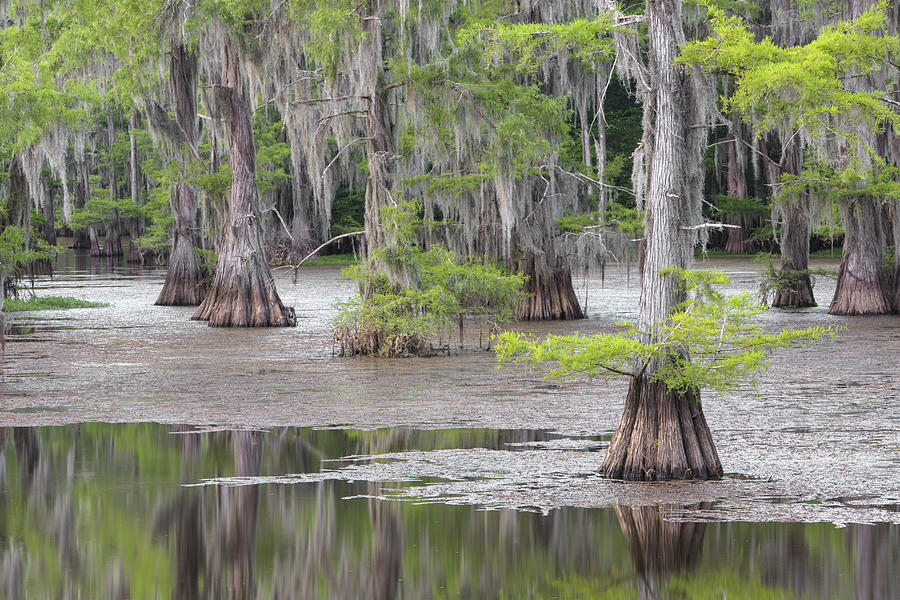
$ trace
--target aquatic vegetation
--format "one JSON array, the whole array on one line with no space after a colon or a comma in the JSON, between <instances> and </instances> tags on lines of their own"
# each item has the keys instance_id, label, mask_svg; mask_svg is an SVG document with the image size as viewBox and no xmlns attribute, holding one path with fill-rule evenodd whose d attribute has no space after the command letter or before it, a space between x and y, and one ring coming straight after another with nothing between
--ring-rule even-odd
<instances>
[{"instance_id":1,"label":"aquatic vegetation","mask_svg":"<svg viewBox=\"0 0 900 600\"><path fill-rule=\"evenodd\" d=\"M83 300L71 297L51 296L36 296L29 298L6 298L3 304L3 310L7 312L37 311L44 310L58 310L82 308L100 308L109 306L108 303Z\"/></svg>"}]
</instances>

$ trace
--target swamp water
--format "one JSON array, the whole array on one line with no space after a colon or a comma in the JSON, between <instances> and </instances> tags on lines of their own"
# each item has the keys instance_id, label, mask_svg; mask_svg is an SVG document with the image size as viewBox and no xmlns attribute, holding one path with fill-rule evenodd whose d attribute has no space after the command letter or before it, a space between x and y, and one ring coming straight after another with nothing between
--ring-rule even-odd
<instances>
[{"instance_id":1,"label":"swamp water","mask_svg":"<svg viewBox=\"0 0 900 600\"><path fill-rule=\"evenodd\" d=\"M352 291L333 266L303 268L296 287L281 279L278 292L298 313L297 329L221 330L188 320L193 309L152 307L165 273L157 269L136 269L70 253L62 255L56 276L35 281L38 295L65 295L111 303L107 308L14 314L0 385L0 596L8 598L442 598L897 598L900 587L900 317L842 318L826 315L834 283L821 280L815 291L822 308L764 314L770 326L847 325L838 338L774 355L772 369L758 387L723 396L705 394L705 408L727 475L721 482L628 484L603 480L595 472L621 411L625 384L578 382L561 388L536 373L515 369L496 370L492 353L477 351L479 331L469 328L464 350L447 358L390 360L332 358L331 305ZM613 330L617 319L633 317L638 293L623 271L608 270L605 283L587 282L589 320L526 325L533 333ZM739 258L712 262L734 276L733 290L754 288L755 264Z\"/></svg>"}]
</instances>

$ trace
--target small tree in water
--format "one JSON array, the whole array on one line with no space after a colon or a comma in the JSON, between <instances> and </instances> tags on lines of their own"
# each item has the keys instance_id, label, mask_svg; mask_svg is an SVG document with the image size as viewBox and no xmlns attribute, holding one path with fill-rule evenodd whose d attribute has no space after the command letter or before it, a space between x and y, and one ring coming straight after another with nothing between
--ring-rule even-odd
<instances>
[{"instance_id":1,"label":"small tree in water","mask_svg":"<svg viewBox=\"0 0 900 600\"><path fill-rule=\"evenodd\" d=\"M523 275L509 273L498 265L472 258L460 258L440 244L423 251L417 242L422 224L422 202L404 201L399 205L382 207L380 230L390 243L376 249L369 263L349 268L345 273L359 282L361 292L339 306L340 312L333 322L335 341L340 347L340 353L390 356L429 355L434 353L433 340L439 336L449 335L456 326L462 343L464 318L469 317L492 328L496 322L511 318L515 309L525 299ZM380 266L379 270L372 269L373 260Z\"/></svg>"},{"instance_id":2,"label":"small tree in water","mask_svg":"<svg viewBox=\"0 0 900 600\"><path fill-rule=\"evenodd\" d=\"M543 340L535 340L516 332L505 332L499 336L496 349L501 365L508 362L556 365L549 369L549 375L561 379L576 376L604 377L623 376L631 379L624 412L600 471L608 477L635 480L656 480L692 478L716 479L722 476L722 468L700 404L700 389L730 390L755 377L768 366L767 355L776 348L795 346L834 332L832 328L817 326L806 329L764 333L753 321L753 316L766 310L748 293L727 296L714 287L729 282L729 276L714 270L690 271L669 267L660 274L678 281L677 290L686 297L666 320L650 331L641 331L631 324L622 333L593 335L549 336Z\"/></svg>"}]
</instances>

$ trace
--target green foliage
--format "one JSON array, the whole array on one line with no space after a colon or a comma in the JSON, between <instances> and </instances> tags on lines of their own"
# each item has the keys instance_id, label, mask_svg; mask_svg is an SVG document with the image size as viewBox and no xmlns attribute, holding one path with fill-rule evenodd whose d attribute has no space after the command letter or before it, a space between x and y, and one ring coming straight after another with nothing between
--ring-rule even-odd
<instances>
[{"instance_id":1,"label":"green foliage","mask_svg":"<svg viewBox=\"0 0 900 600\"><path fill-rule=\"evenodd\" d=\"M881 99L882 91L863 92L853 89L847 82L885 66L896 53L898 37L885 34L885 4L872 7L855 20L824 27L817 38L807 45L782 48L767 37L758 42L744 20L708 3L707 8L712 17L713 35L705 40L684 44L679 61L697 64L706 69L726 72L734 77L734 94L723 99L724 111L733 111L754 120L758 136L773 130L804 130L813 135L838 134L877 157L876 149L867 147L857 133L861 128L880 132L886 124L899 125L900 119Z\"/></svg>"},{"instance_id":2,"label":"green foliage","mask_svg":"<svg viewBox=\"0 0 900 600\"><path fill-rule=\"evenodd\" d=\"M336 192L332 208L331 235L336 236L364 229L365 191L360 189L352 189L348 187L342 187Z\"/></svg>"},{"instance_id":3,"label":"green foliage","mask_svg":"<svg viewBox=\"0 0 900 600\"><path fill-rule=\"evenodd\" d=\"M563 215L557 219L557 227L561 232L578 233L591 228L601 228L612 229L630 235L638 236L643 233L644 223L644 213L632 207L630 208L618 202L610 202L607 207L605 218L601 221L599 212L581 213L571 213Z\"/></svg>"},{"instance_id":4,"label":"green foliage","mask_svg":"<svg viewBox=\"0 0 900 600\"><path fill-rule=\"evenodd\" d=\"M310 265L342 265L347 266L356 264L358 261L358 257L351 253L346 253L344 254L332 254L310 259L303 264Z\"/></svg>"},{"instance_id":5,"label":"green foliage","mask_svg":"<svg viewBox=\"0 0 900 600\"><path fill-rule=\"evenodd\" d=\"M260 192L278 188L291 180L290 169L290 147L286 142L281 121L277 118L267 123L263 118L263 114L257 113L254 131L254 139L256 146L257 181Z\"/></svg>"},{"instance_id":6,"label":"green foliage","mask_svg":"<svg viewBox=\"0 0 900 600\"><path fill-rule=\"evenodd\" d=\"M27 299L22 299L8 298L4 300L3 306L3 310L7 312L35 311L48 310L57 310L81 308L96 308L110 306L106 303L83 300L71 297L49 296L37 296Z\"/></svg>"},{"instance_id":7,"label":"green foliage","mask_svg":"<svg viewBox=\"0 0 900 600\"><path fill-rule=\"evenodd\" d=\"M358 43L365 35L362 28L362 13L359 9L362 5L354 0L336 0L326 3L309 0L290 0L289 9L293 18L307 25L309 33L309 40L306 44L305 50L314 61L323 66L328 77L334 77L340 65L343 51Z\"/></svg>"},{"instance_id":8,"label":"green foliage","mask_svg":"<svg viewBox=\"0 0 900 600\"><path fill-rule=\"evenodd\" d=\"M610 334L558 336L551 335L540 341L516 332L503 332L497 339L496 350L500 364L519 363L550 365L549 376L561 379L576 376L602 377L619 376L637 377L645 373L676 391L683 391L691 388L734 389L746 381L752 381L768 366L767 357L774 349L795 346L835 333L836 328L817 326L801 330L789 329L774 333L762 332L752 318L765 310L747 293L727 295L716 289L730 280L725 274L712 270L689 271L671 268L665 272L677 278L688 298L653 332L640 332L632 325L624 325L623 332Z\"/></svg>"},{"instance_id":9,"label":"green foliage","mask_svg":"<svg viewBox=\"0 0 900 600\"><path fill-rule=\"evenodd\" d=\"M716 209L720 216L741 217L755 217L762 216L768 213L770 209L766 204L764 200L756 197L750 197L742 198L720 194L716 196Z\"/></svg>"},{"instance_id":10,"label":"green foliage","mask_svg":"<svg viewBox=\"0 0 900 600\"><path fill-rule=\"evenodd\" d=\"M611 16L605 13L592 20L576 19L563 23L514 24L504 21L478 19L471 22L457 33L457 43L464 46L472 44L476 38L483 43L482 60L487 64L505 63L512 59L517 70L530 73L565 49L581 60L585 66L592 67L599 62L611 62L615 55L615 45L611 34L614 28Z\"/></svg>"},{"instance_id":11,"label":"green foliage","mask_svg":"<svg viewBox=\"0 0 900 600\"><path fill-rule=\"evenodd\" d=\"M836 279L838 275L837 270L820 268L816 269L789 269L775 266L781 260L778 255L766 253L756 254L754 261L761 266L761 280L758 293L760 302L763 306L768 306L769 298L780 292L786 292L792 289L796 282L802 278L820 276Z\"/></svg>"},{"instance_id":12,"label":"green foliage","mask_svg":"<svg viewBox=\"0 0 900 600\"><path fill-rule=\"evenodd\" d=\"M397 206L387 207L382 212L382 229L391 239L391 245L377 249L371 262L346 269L344 274L357 280L363 292L338 305L339 313L333 323L340 341L349 346L348 353L368 353L392 356L431 353L430 340L448 332L466 316L474 318L483 324L492 324L511 317L514 309L524 300L524 275L510 274L501 266L472 257L460 258L442 246L435 246L425 251L416 242L417 231L422 227L421 201L406 201ZM378 263L387 264L389 268L402 269L411 274L412 285L405 287L392 285L386 276L375 267Z\"/></svg>"},{"instance_id":13,"label":"green foliage","mask_svg":"<svg viewBox=\"0 0 900 600\"><path fill-rule=\"evenodd\" d=\"M33 230L29 233L23 228L13 225L4 225L0 234L0 274L20 278L28 265L35 262L49 260L55 256L60 249L56 246L51 246L42 238L38 232ZM0 281L0 287L6 283ZM0 215L4 211L0 210Z\"/></svg>"}]
</instances>

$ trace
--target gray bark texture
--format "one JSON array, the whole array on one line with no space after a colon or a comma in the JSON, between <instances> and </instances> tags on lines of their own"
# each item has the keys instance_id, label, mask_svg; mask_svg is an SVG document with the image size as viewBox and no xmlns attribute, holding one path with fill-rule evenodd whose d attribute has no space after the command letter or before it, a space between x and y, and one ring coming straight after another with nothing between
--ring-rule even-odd
<instances>
[{"instance_id":1,"label":"gray bark texture","mask_svg":"<svg viewBox=\"0 0 900 600\"><path fill-rule=\"evenodd\" d=\"M650 87L644 119L644 148L646 159L645 236L638 327L652 341L656 327L665 321L683 298L677 279L661 272L668 267L686 268L691 264L696 230L689 229L698 218L702 180L700 168L707 132L695 126L703 121L703 82L674 62L679 44L684 41L680 0L657 0L647 3ZM624 412L600 469L602 474L611 478L631 480L661 480L691 478L712 479L721 477L722 469L701 406L698 390L679 393L651 378L658 365L651 362L645 371L633 377L626 400Z\"/></svg>"},{"instance_id":2,"label":"gray bark texture","mask_svg":"<svg viewBox=\"0 0 900 600\"><path fill-rule=\"evenodd\" d=\"M86 157L82 157L80 161L76 156L75 167L76 175L74 206L76 208L83 208L90 196L90 190L89 169L87 163ZM73 230L73 237L71 248L76 249L87 249L91 248L91 243L88 230L83 229Z\"/></svg>"},{"instance_id":3,"label":"gray bark texture","mask_svg":"<svg viewBox=\"0 0 900 600\"><path fill-rule=\"evenodd\" d=\"M200 247L199 210L196 189L185 180L183 167L172 190L172 206L175 219L172 251L170 255L165 283L155 303L164 306L196 306L203 300L202 277L202 263L196 249ZM170 63L170 73L176 105L176 121L184 133L185 143L196 149L198 135L197 128L197 58L184 44L173 44ZM181 161L185 163L190 159L184 156Z\"/></svg>"},{"instance_id":4,"label":"gray bark texture","mask_svg":"<svg viewBox=\"0 0 900 600\"><path fill-rule=\"evenodd\" d=\"M726 189L729 196L741 199L747 198L746 162L744 148L744 140L747 127L740 122L736 115L731 133L734 140L728 145L728 164L726 180ZM725 251L739 253L747 251L750 246L749 233L748 233L750 217L740 214L732 214L726 216L728 223L739 226L739 228L728 228Z\"/></svg>"},{"instance_id":5,"label":"gray bark texture","mask_svg":"<svg viewBox=\"0 0 900 600\"><path fill-rule=\"evenodd\" d=\"M782 198L779 203L782 216L781 230L779 241L782 264L779 285L772 303L773 308L796 308L816 306L812 288L812 281L808 273L811 208L809 194L803 193L789 198ZM779 172L799 175L801 171L801 149L797 136L791 135L783 146ZM779 177L775 177L771 184L776 185Z\"/></svg>"},{"instance_id":6,"label":"gray bark texture","mask_svg":"<svg viewBox=\"0 0 900 600\"><path fill-rule=\"evenodd\" d=\"M841 200L841 214L845 230L842 257L835 294L829 309L831 315L873 315L891 312L887 279L883 270L884 240L881 219L881 202L865 193ZM845 9L848 18L856 18L873 5L872 0L850 0ZM861 92L870 92L873 86L869 76L852 78L847 85L850 90ZM856 135L870 148L876 148L876 132L860 127ZM865 161L864 150L858 150Z\"/></svg>"},{"instance_id":7,"label":"gray bark texture","mask_svg":"<svg viewBox=\"0 0 900 600\"><path fill-rule=\"evenodd\" d=\"M881 221L881 204L869 196L861 196L841 202L841 214L845 230L842 257L835 294L829 309L829 314L840 315L876 315L891 312L891 305L887 291L888 286L883 267L883 250L884 242Z\"/></svg>"},{"instance_id":8,"label":"gray bark texture","mask_svg":"<svg viewBox=\"0 0 900 600\"><path fill-rule=\"evenodd\" d=\"M293 309L284 306L280 299L266 258L261 225L255 163L255 149L248 98L241 68L239 52L233 41L227 41L224 50L223 96L227 98L227 139L233 176L229 207L229 213L220 244L215 276L211 289L192 317L197 320L207 320L210 326L251 326L255 327L294 326L296 321Z\"/></svg>"}]
</instances>

